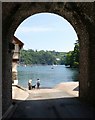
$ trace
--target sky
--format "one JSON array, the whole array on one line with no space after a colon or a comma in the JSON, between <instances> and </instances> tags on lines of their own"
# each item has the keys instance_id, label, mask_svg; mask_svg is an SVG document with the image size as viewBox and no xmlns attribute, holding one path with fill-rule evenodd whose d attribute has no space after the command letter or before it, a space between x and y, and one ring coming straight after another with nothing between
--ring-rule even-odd
<instances>
[{"instance_id":1,"label":"sky","mask_svg":"<svg viewBox=\"0 0 95 120\"><path fill-rule=\"evenodd\" d=\"M18 27L15 32L14 35L20 40L24 43L24 44L23 48L27 50L29 49L38 50L52 50L50 51L54 50L58 52L68 52L74 50L74 44L78 38L76 32L72 26L67 20L60 16L56 14L50 13L39 13L34 15L33 15L24 20Z\"/></svg>"}]
</instances>

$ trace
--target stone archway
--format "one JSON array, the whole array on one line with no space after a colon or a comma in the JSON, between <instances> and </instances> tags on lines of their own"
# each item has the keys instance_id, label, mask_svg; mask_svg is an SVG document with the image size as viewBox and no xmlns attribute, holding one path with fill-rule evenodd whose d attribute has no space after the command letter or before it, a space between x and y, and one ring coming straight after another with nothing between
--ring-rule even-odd
<instances>
[{"instance_id":1,"label":"stone archway","mask_svg":"<svg viewBox=\"0 0 95 120\"><path fill-rule=\"evenodd\" d=\"M85 98L86 101L89 97L90 95L90 101L92 101L93 95L94 94L89 94L87 93L92 93L95 87L94 87L92 83L95 83L93 80L94 74L92 74L90 70L93 70L95 65L94 66L90 66L91 60L89 56L91 56L92 59L93 57L93 53L94 53L91 47L94 48L93 44L93 42L95 46L94 40L95 36L91 31L93 31L95 25L94 18L94 4L92 3L67 3L61 2L55 3L57 2L51 3L52 2L44 3L38 3L32 2L34 3L29 2L31 3L3 3L3 46L3 52L2 50L3 56L3 79L2 83L3 107L3 115L5 112L11 104L11 96L12 92L11 85L12 78L11 77L11 56L12 54L8 52L9 48L9 42L11 41L15 31L19 24L28 17L34 14L44 12L48 12L57 14L63 17L69 22L71 23L77 33L80 43L80 81L79 85L80 85L79 93L79 97L81 98ZM91 7L90 11L88 11L89 6ZM91 85L90 82L90 77L91 79ZM7 102L6 106L5 107L5 103ZM92 43L90 42L92 39ZM95 62L93 61L92 61L93 63ZM95 96L94 99L95 101Z\"/></svg>"}]
</instances>

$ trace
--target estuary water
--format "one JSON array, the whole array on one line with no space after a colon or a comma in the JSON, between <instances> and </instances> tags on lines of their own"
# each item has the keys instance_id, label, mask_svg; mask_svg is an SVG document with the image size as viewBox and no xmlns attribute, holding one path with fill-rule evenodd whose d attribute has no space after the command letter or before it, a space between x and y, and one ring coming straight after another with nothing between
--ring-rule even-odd
<instances>
[{"instance_id":1,"label":"estuary water","mask_svg":"<svg viewBox=\"0 0 95 120\"><path fill-rule=\"evenodd\" d=\"M39 78L40 79L41 87L50 88L51 88L62 82L65 82L78 81L78 75L79 73L77 68L66 68L66 66L64 65L58 65L54 66L50 65L34 65L32 66L18 66L17 71L18 69L18 84L26 88L28 87L28 80L31 79L32 79L32 84L34 85L36 84L36 80Z\"/></svg>"}]
</instances>

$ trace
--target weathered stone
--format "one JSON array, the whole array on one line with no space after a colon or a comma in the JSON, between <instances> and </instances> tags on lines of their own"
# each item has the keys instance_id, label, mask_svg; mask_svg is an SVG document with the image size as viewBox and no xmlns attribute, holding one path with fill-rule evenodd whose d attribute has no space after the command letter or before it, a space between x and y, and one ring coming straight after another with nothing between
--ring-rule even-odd
<instances>
[{"instance_id":1,"label":"weathered stone","mask_svg":"<svg viewBox=\"0 0 95 120\"><path fill-rule=\"evenodd\" d=\"M95 46L95 32L94 34L95 28L95 4L94 2L80 3L82 2L68 3L69 2L62 3L64 2L60 3L52 2L53 3L46 2L38 3L36 2L22 3L18 2L20 3L3 3L2 11L3 19L3 48L2 52L3 56L3 73L2 78L3 76L2 88L2 92L3 104L2 102L3 108L3 115L5 112L11 104L12 84L11 85L12 77L11 67L12 59L11 53L8 52L8 44L13 37L14 33L16 29L20 24L20 23L28 17L35 14L45 12L54 13L59 15L63 17L69 22L70 22L76 31L79 39L80 45L80 65L79 82L80 80L79 87L79 96L80 98L84 98L87 101L93 102L94 105L95 97L94 95L95 91Z\"/></svg>"}]
</instances>

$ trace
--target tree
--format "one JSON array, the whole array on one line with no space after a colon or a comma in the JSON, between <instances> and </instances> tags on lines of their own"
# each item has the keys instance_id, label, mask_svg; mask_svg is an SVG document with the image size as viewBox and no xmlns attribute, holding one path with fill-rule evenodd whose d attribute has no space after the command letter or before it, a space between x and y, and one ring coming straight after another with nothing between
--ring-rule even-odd
<instances>
[{"instance_id":1,"label":"tree","mask_svg":"<svg viewBox=\"0 0 95 120\"><path fill-rule=\"evenodd\" d=\"M37 50L35 51L31 49L27 50L21 50L20 55L20 63L27 64L48 64L46 65L60 64L60 60L63 60L63 58L62 57L67 53L61 52L57 52L53 50L54 51L46 51L42 50L38 51ZM57 60L58 58L59 60Z\"/></svg>"},{"instance_id":2,"label":"tree","mask_svg":"<svg viewBox=\"0 0 95 120\"><path fill-rule=\"evenodd\" d=\"M74 46L74 51L71 51L66 54L65 60L64 64L65 62L65 65L70 65L70 67L79 67L79 42L80 41L76 40L75 47Z\"/></svg>"}]
</instances>

